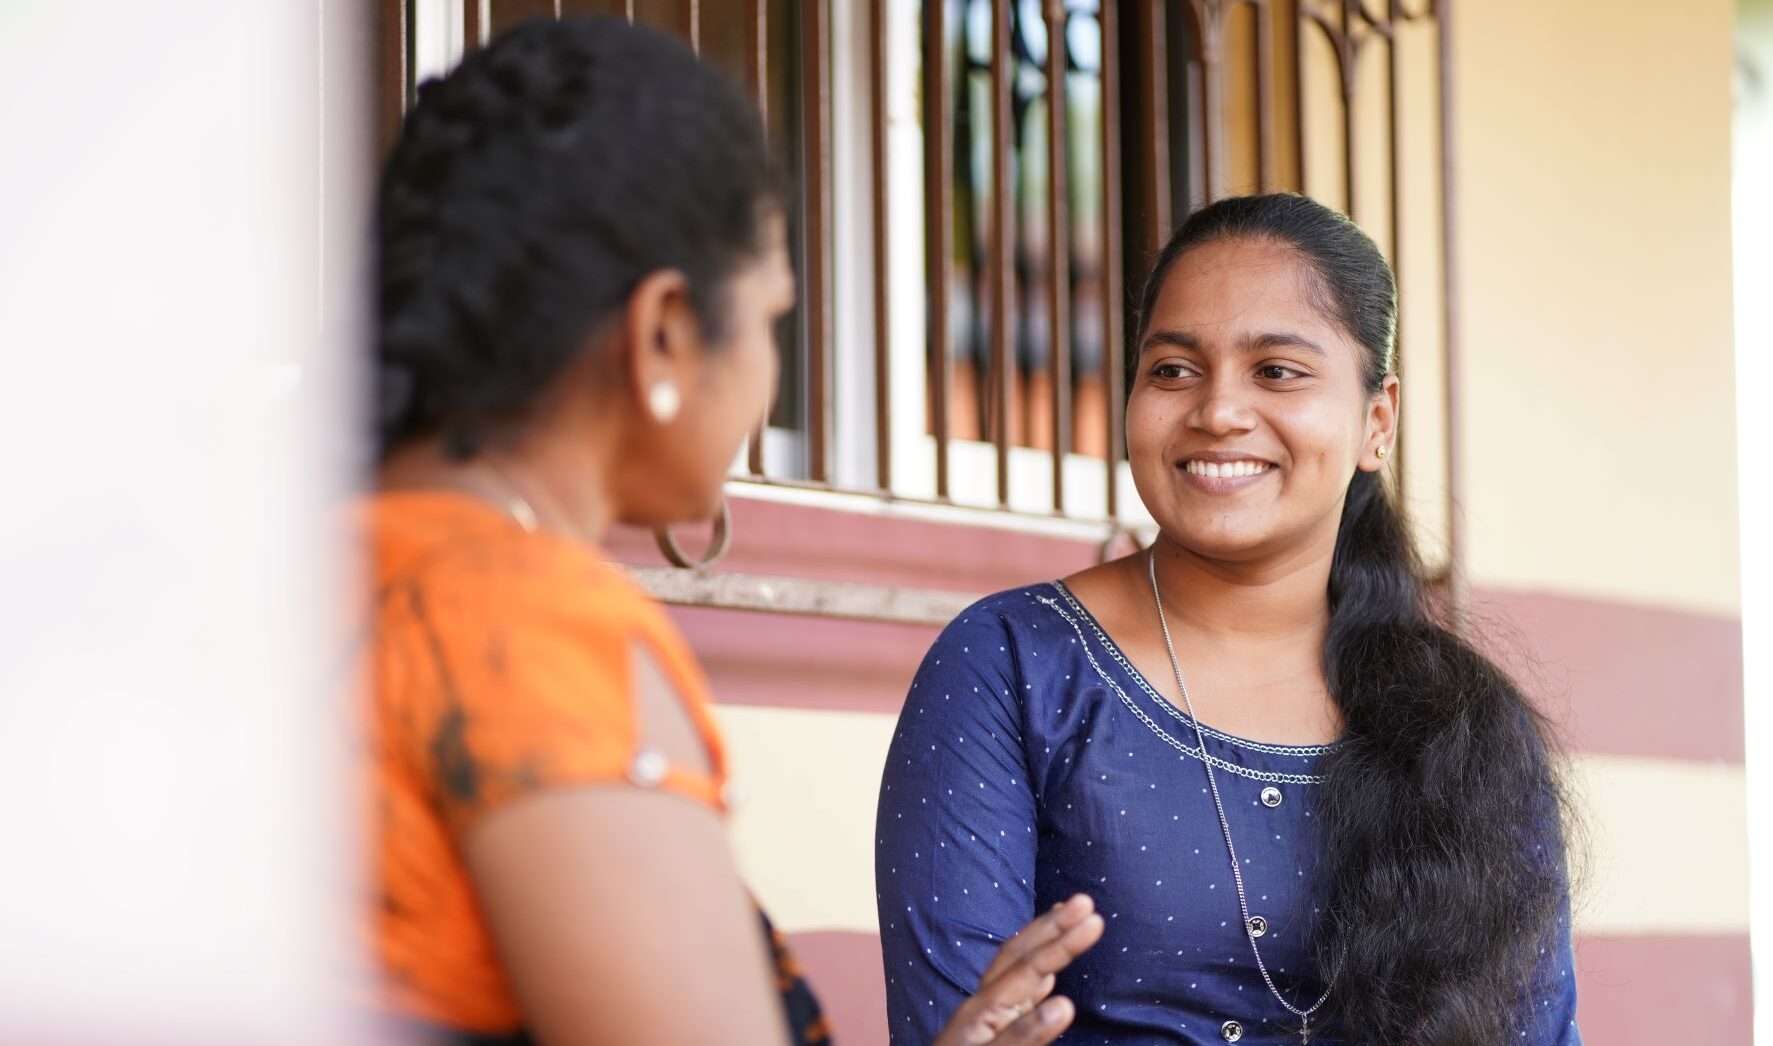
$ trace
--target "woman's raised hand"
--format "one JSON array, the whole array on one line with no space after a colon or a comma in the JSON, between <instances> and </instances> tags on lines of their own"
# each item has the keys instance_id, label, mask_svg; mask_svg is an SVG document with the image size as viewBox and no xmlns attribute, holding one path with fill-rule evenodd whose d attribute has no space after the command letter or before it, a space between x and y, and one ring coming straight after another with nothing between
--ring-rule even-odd
<instances>
[{"instance_id":1,"label":"woman's raised hand","mask_svg":"<svg viewBox=\"0 0 1773 1046\"><path fill-rule=\"evenodd\" d=\"M1051 996L1058 972L1101 939L1105 926L1090 897L1079 893L1029 923L1005 943L982 977L979 989L955 1012L934 1046L1038 1046L1052 1041L1067 1029L1076 1015L1072 1002L1063 996Z\"/></svg>"}]
</instances>

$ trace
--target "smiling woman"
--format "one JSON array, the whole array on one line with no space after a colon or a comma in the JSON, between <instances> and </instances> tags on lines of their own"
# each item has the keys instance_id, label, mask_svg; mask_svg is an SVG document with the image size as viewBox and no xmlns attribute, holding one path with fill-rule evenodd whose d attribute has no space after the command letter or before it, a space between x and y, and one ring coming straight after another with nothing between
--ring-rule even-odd
<instances>
[{"instance_id":1,"label":"smiling woman","mask_svg":"<svg viewBox=\"0 0 1773 1046\"><path fill-rule=\"evenodd\" d=\"M1510 680L1433 617L1405 525L1382 476L1399 417L1400 387L1392 366L1397 307L1394 277L1375 244L1348 219L1301 196L1228 198L1193 214L1160 254L1143 294L1125 425L1135 485L1160 529L1153 547L1066 579L995 595L968 609L938 640L913 683L888 760L879 816L877 877L892 1029L918 1042L972 988L995 943L1040 907L1077 890L1093 893L1110 926L1102 944L1058 977L1090 1042L1303 1042L1574 1046L1577 1033L1562 838L1562 791L1540 719Z\"/></svg>"},{"instance_id":2,"label":"smiling woman","mask_svg":"<svg viewBox=\"0 0 1773 1046\"><path fill-rule=\"evenodd\" d=\"M1208 219L1185 228L1160 257L1143 296L1141 337L1129 386L1127 433L1135 483L1147 508L1206 555L1246 561L1305 540L1323 557L1334 547L1339 518L1334 509L1348 491L1351 474L1376 471L1397 430L1398 380L1390 371L1395 309L1366 318L1368 344L1384 346L1384 353L1366 353L1360 335L1345 324L1326 279L1291 240L1272 234L1209 234ZM1297 217L1336 216L1303 198L1281 196L1266 206L1278 214L1283 205ZM1236 499L1202 498L1201 494L1241 494ZM1375 248L1368 264L1385 265Z\"/></svg>"}]
</instances>

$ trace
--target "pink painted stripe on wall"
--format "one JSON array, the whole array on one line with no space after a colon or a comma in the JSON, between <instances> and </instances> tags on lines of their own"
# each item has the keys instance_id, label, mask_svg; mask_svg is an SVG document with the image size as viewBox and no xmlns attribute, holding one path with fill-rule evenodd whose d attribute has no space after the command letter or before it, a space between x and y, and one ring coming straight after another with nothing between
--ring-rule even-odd
<instances>
[{"instance_id":1,"label":"pink painted stripe on wall","mask_svg":"<svg viewBox=\"0 0 1773 1046\"><path fill-rule=\"evenodd\" d=\"M1740 623L1735 618L1566 595L1480 589L1474 593L1472 617L1484 646L1509 668L1562 726L1573 751L1741 763L1744 757ZM718 569L828 580L935 588L981 595L1020 584L1062 576L1094 563L1097 549L1091 542L993 528L907 519L735 497L733 551ZM716 680L716 694L725 702L896 713L915 668L935 629L680 608L676 615ZM612 535L610 552L624 562L656 565L662 562L649 534L628 529Z\"/></svg>"},{"instance_id":2,"label":"pink painted stripe on wall","mask_svg":"<svg viewBox=\"0 0 1773 1046\"><path fill-rule=\"evenodd\" d=\"M923 655L939 633L935 627L779 615L694 607L672 607L669 611L708 671L716 700L724 704L881 713L896 716Z\"/></svg>"},{"instance_id":3,"label":"pink painted stripe on wall","mask_svg":"<svg viewBox=\"0 0 1773 1046\"><path fill-rule=\"evenodd\" d=\"M1579 1018L1585 1041L1595 1046L1748 1046L1752 1041L1748 940L1745 934L1710 937L1582 937L1577 942ZM832 1021L836 1041L843 1046L885 1046L887 1039L882 968L877 935L864 933L813 933L792 935L791 942Z\"/></svg>"},{"instance_id":4,"label":"pink painted stripe on wall","mask_svg":"<svg viewBox=\"0 0 1773 1046\"><path fill-rule=\"evenodd\" d=\"M1577 940L1579 1019L1586 1042L1595 1046L1746 1046L1752 1042L1752 1021L1749 941L1746 934L1714 936L1638 937L1582 937Z\"/></svg>"},{"instance_id":5,"label":"pink painted stripe on wall","mask_svg":"<svg viewBox=\"0 0 1773 1046\"><path fill-rule=\"evenodd\" d=\"M1092 542L996 527L936 522L735 497L729 501L732 517L732 546L719 568L738 572L931 588L983 595L1029 581L1062 576L1095 564L1098 547ZM665 566L651 533L616 527L605 546L620 563ZM692 556L704 546L706 528L680 528L679 541Z\"/></svg>"},{"instance_id":6,"label":"pink painted stripe on wall","mask_svg":"<svg viewBox=\"0 0 1773 1046\"><path fill-rule=\"evenodd\" d=\"M790 946L821 1003L838 1046L887 1046L884 970L877 934L855 932L814 932L789 935Z\"/></svg>"},{"instance_id":7,"label":"pink painted stripe on wall","mask_svg":"<svg viewBox=\"0 0 1773 1046\"><path fill-rule=\"evenodd\" d=\"M1740 633L1736 622L1571 598L1480 593L1480 628L1492 653L1504 662L1562 729L1568 747L1575 752L1740 763L1744 760ZM819 619L679 607L671 611L711 674L718 700L728 703L897 714L915 669L938 630L929 627Z\"/></svg>"},{"instance_id":8,"label":"pink painted stripe on wall","mask_svg":"<svg viewBox=\"0 0 1773 1046\"><path fill-rule=\"evenodd\" d=\"M1473 620L1490 650L1563 726L1568 746L1579 752L1739 763L1744 761L1743 675L1740 620L1733 618L1559 595L1479 590L1473 596Z\"/></svg>"}]
</instances>

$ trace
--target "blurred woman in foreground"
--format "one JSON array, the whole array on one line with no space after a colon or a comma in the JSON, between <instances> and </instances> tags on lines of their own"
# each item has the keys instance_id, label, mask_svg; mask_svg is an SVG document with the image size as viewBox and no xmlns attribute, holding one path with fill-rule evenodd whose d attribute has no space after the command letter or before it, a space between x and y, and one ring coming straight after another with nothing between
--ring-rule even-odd
<instances>
[{"instance_id":1,"label":"blurred woman in foreground","mask_svg":"<svg viewBox=\"0 0 1773 1046\"><path fill-rule=\"evenodd\" d=\"M716 513L727 466L767 408L776 383L775 322L794 302L779 191L759 122L736 88L668 37L615 20L572 20L519 26L422 90L379 185L378 473L365 513L375 583L367 718L376 904L368 925L380 971L375 1008L449 1042L751 1043L828 1041L816 1004L742 888L725 832L725 758L703 674L666 615L597 549L611 523L664 526ZM1056 905L1004 946L977 995L958 1010L940 1043L1048 1043L1071 1022L1070 1002L1049 995L1056 973L1103 932L1087 897Z\"/></svg>"}]
</instances>

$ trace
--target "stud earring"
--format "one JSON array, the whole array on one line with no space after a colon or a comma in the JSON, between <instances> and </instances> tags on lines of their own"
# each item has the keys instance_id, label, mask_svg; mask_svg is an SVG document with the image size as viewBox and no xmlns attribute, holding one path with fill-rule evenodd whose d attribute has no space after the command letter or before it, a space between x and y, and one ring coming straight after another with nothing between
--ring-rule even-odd
<instances>
[{"instance_id":1,"label":"stud earring","mask_svg":"<svg viewBox=\"0 0 1773 1046\"><path fill-rule=\"evenodd\" d=\"M1376 448L1376 456L1379 460L1383 460L1387 457L1388 449L1386 446L1382 445Z\"/></svg>"},{"instance_id":2,"label":"stud earring","mask_svg":"<svg viewBox=\"0 0 1773 1046\"><path fill-rule=\"evenodd\" d=\"M649 392L648 401L649 408L657 421L662 424L667 423L674 419L681 409L681 396L675 384L669 381L661 381L653 386Z\"/></svg>"}]
</instances>

